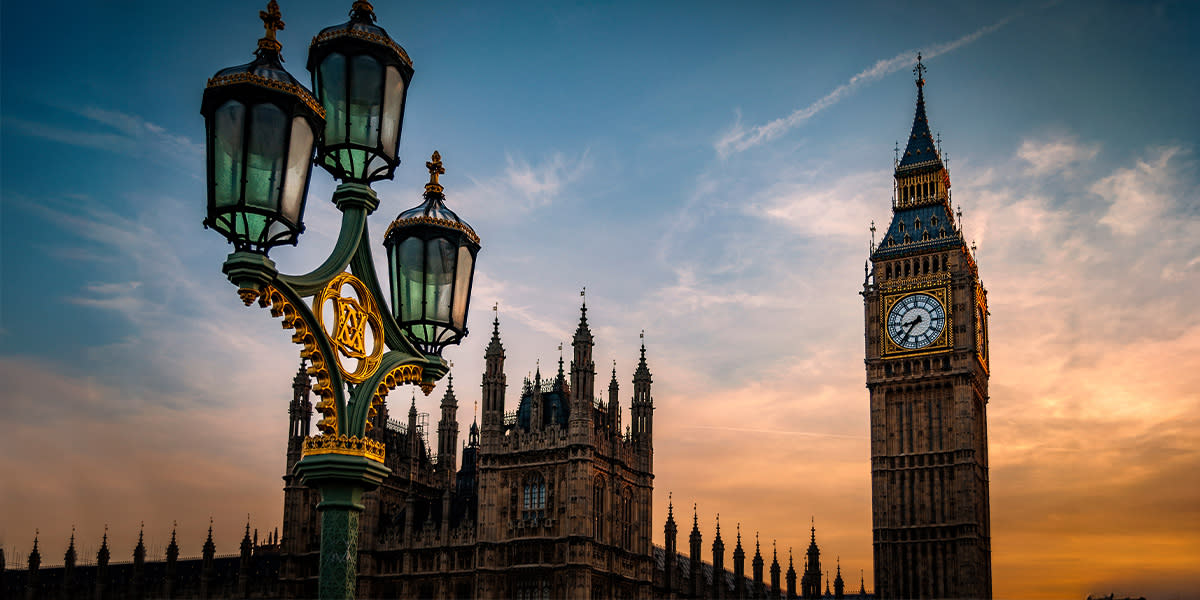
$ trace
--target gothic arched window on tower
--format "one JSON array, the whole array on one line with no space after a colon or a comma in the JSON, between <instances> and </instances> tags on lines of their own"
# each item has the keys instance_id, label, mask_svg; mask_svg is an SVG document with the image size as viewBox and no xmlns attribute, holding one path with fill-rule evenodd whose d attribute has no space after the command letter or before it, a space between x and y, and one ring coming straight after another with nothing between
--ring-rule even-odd
<instances>
[{"instance_id":1,"label":"gothic arched window on tower","mask_svg":"<svg viewBox=\"0 0 1200 600\"><path fill-rule=\"evenodd\" d=\"M523 502L522 519L526 521L539 521L545 518L546 494L546 485L545 480L539 473L534 473L525 480L523 488Z\"/></svg>"},{"instance_id":2,"label":"gothic arched window on tower","mask_svg":"<svg viewBox=\"0 0 1200 600\"><path fill-rule=\"evenodd\" d=\"M603 541L603 530L604 498L605 484L602 477L596 477L594 484L593 503L593 537L598 541Z\"/></svg>"}]
</instances>

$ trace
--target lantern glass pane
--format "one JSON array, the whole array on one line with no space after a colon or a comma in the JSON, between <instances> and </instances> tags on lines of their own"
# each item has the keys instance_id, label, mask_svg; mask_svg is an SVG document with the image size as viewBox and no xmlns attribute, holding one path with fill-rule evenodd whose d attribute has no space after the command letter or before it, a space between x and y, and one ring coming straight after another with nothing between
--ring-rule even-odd
<instances>
[{"instance_id":1,"label":"lantern glass pane","mask_svg":"<svg viewBox=\"0 0 1200 600\"><path fill-rule=\"evenodd\" d=\"M213 150L213 178L215 206L220 207L238 204L241 193L243 143L245 110L242 104L234 100L230 100L217 109L214 115L214 133L210 145Z\"/></svg>"},{"instance_id":2,"label":"lantern glass pane","mask_svg":"<svg viewBox=\"0 0 1200 600\"><path fill-rule=\"evenodd\" d=\"M293 117L291 132L291 141L288 153L288 162L282 202L282 216L294 225L300 225L300 211L306 184L310 170L314 135L309 121L302 116Z\"/></svg>"},{"instance_id":3,"label":"lantern glass pane","mask_svg":"<svg viewBox=\"0 0 1200 600\"><path fill-rule=\"evenodd\" d=\"M426 263L426 303L428 307L427 318L442 323L449 323L455 269L456 247L444 238L436 238L427 242Z\"/></svg>"},{"instance_id":4,"label":"lantern glass pane","mask_svg":"<svg viewBox=\"0 0 1200 600\"><path fill-rule=\"evenodd\" d=\"M251 125L249 133L246 172L246 194L245 201L247 205L262 208L274 212L278 209L282 180L284 174L283 157L289 142L287 138L288 121L282 110L273 104L264 103L253 106L251 110Z\"/></svg>"},{"instance_id":5,"label":"lantern glass pane","mask_svg":"<svg viewBox=\"0 0 1200 600\"><path fill-rule=\"evenodd\" d=\"M457 272L454 288L453 317L452 326L459 331L464 330L470 289L473 259L467 246L459 246L458 251Z\"/></svg>"},{"instance_id":6,"label":"lantern glass pane","mask_svg":"<svg viewBox=\"0 0 1200 600\"><path fill-rule=\"evenodd\" d=\"M325 138L327 144L338 144L344 142L346 138L346 61L343 55L336 53L331 53L321 62L318 72L318 93L326 113L326 123Z\"/></svg>"},{"instance_id":7,"label":"lantern glass pane","mask_svg":"<svg viewBox=\"0 0 1200 600\"><path fill-rule=\"evenodd\" d=\"M349 95L349 141L354 144L375 148L379 146L380 117L382 101L383 74L379 62L369 55L359 55L352 58ZM357 156L354 164L360 165L364 162Z\"/></svg>"},{"instance_id":8,"label":"lantern glass pane","mask_svg":"<svg viewBox=\"0 0 1200 600\"><path fill-rule=\"evenodd\" d=\"M394 161L397 151L398 137L400 128L403 93L403 81L398 70L395 66L388 66L386 70L386 77L384 87L384 106L382 115L381 146L384 154Z\"/></svg>"},{"instance_id":9,"label":"lantern glass pane","mask_svg":"<svg viewBox=\"0 0 1200 600\"><path fill-rule=\"evenodd\" d=\"M400 290L400 299L399 318L402 323L421 320L423 316L424 297L423 293L424 279L424 242L418 238L411 238L404 240L397 248L398 262L398 283Z\"/></svg>"}]
</instances>

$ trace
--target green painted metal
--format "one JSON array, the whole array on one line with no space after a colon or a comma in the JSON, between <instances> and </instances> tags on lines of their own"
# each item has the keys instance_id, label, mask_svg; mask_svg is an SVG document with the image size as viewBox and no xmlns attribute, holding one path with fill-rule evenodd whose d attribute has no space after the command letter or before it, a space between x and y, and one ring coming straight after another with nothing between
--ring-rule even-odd
<instances>
[{"instance_id":1,"label":"green painted metal","mask_svg":"<svg viewBox=\"0 0 1200 600\"><path fill-rule=\"evenodd\" d=\"M222 271L226 274L229 281L240 289L251 289L259 292L272 282L278 274L274 262L264 254L248 251L236 251L228 255L222 267Z\"/></svg>"},{"instance_id":2,"label":"green painted metal","mask_svg":"<svg viewBox=\"0 0 1200 600\"><path fill-rule=\"evenodd\" d=\"M357 575L359 516L363 509L362 497L364 492L376 488L390 472L384 465L364 457L338 454L306 455L294 468L304 484L321 489L322 499L317 508L321 516L321 551L319 571L319 597L323 600L341 600L355 598Z\"/></svg>"},{"instance_id":3,"label":"green painted metal","mask_svg":"<svg viewBox=\"0 0 1200 600\"><path fill-rule=\"evenodd\" d=\"M346 433L348 423L346 423L347 407L344 381L337 366L334 362L336 358L334 349L323 329L308 305L298 293L290 286L281 280L276 280L274 286L295 308L298 314L313 333L318 348L325 360L338 417L338 433Z\"/></svg>"},{"instance_id":4,"label":"green painted metal","mask_svg":"<svg viewBox=\"0 0 1200 600\"><path fill-rule=\"evenodd\" d=\"M361 240L365 237L367 218L367 211L361 208L348 208L343 214L341 228L337 242L332 252L324 263L309 273L300 276L280 275L279 280L291 285L301 296L311 296L316 294L334 277L345 270L356 251Z\"/></svg>"}]
</instances>

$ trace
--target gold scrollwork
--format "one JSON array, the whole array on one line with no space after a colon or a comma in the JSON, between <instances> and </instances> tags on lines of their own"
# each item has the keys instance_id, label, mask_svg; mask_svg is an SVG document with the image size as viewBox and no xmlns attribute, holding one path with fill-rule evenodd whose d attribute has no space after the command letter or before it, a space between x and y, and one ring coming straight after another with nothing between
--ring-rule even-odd
<instances>
[{"instance_id":1,"label":"gold scrollwork","mask_svg":"<svg viewBox=\"0 0 1200 600\"><path fill-rule=\"evenodd\" d=\"M337 429L338 418L332 385L326 357L321 353L315 335L293 305L276 288L268 286L258 298L260 307L269 308L273 317L282 317L282 328L294 330L291 341L302 346L300 356L309 362L307 373L316 379L313 388L319 399L314 408L324 417L317 423L318 430L327 435L335 433Z\"/></svg>"},{"instance_id":2,"label":"gold scrollwork","mask_svg":"<svg viewBox=\"0 0 1200 600\"><path fill-rule=\"evenodd\" d=\"M351 383L362 383L378 369L384 349L382 319L373 297L362 282L352 274L343 272L332 279L313 299L314 311L317 320L328 334L336 354L359 361L354 371L346 370L340 357L334 357L334 361L345 380ZM326 323L325 303L332 300L333 311L332 323ZM353 289L358 298L342 296L341 291L346 285ZM368 329L373 343L369 353L366 346Z\"/></svg>"},{"instance_id":3,"label":"gold scrollwork","mask_svg":"<svg viewBox=\"0 0 1200 600\"><path fill-rule=\"evenodd\" d=\"M393 229L417 224L426 224L439 226L457 230L463 232L470 240L476 244L480 244L480 238L471 228L459 222L427 216L418 216L402 219L398 219L392 222L385 232L385 239L390 234Z\"/></svg>"},{"instance_id":4,"label":"gold scrollwork","mask_svg":"<svg viewBox=\"0 0 1200 600\"><path fill-rule=\"evenodd\" d=\"M361 456L382 463L385 457L385 447L383 443L364 437L340 435L309 436L304 439L302 452L304 456L327 454L336 454L352 456Z\"/></svg>"},{"instance_id":5,"label":"gold scrollwork","mask_svg":"<svg viewBox=\"0 0 1200 600\"><path fill-rule=\"evenodd\" d=\"M406 51L391 39L368 31L348 27L324 32L315 36L310 44L310 51L313 46L341 37L355 37L388 47L393 50L408 67L412 69L413 63Z\"/></svg>"},{"instance_id":6,"label":"gold scrollwork","mask_svg":"<svg viewBox=\"0 0 1200 600\"><path fill-rule=\"evenodd\" d=\"M382 378L374 391L368 411L365 431L370 431L373 427L373 420L378 413L378 408L382 406L388 393L400 385L407 383L420 384L423 374L423 369L419 365L407 364L394 367Z\"/></svg>"},{"instance_id":7,"label":"gold scrollwork","mask_svg":"<svg viewBox=\"0 0 1200 600\"><path fill-rule=\"evenodd\" d=\"M300 98L311 110L322 118L326 119L326 111L306 89L297 85L271 79L247 72L240 72L233 74L213 77L208 80L206 88L210 88L241 83L246 83L290 93Z\"/></svg>"}]
</instances>

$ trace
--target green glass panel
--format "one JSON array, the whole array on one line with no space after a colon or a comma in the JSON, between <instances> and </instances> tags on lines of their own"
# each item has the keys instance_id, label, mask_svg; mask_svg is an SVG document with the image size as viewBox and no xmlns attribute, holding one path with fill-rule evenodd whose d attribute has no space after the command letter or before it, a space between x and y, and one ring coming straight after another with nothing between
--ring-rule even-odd
<instances>
[{"instance_id":1,"label":"green glass panel","mask_svg":"<svg viewBox=\"0 0 1200 600\"><path fill-rule=\"evenodd\" d=\"M288 162L282 200L282 215L294 224L300 224L300 212L306 183L310 172L312 152L314 137L312 129L308 121L303 117L298 116L293 119L291 130L291 140L288 152Z\"/></svg>"},{"instance_id":2,"label":"green glass panel","mask_svg":"<svg viewBox=\"0 0 1200 600\"><path fill-rule=\"evenodd\" d=\"M396 154L401 121L401 114L403 94L403 81L396 67L390 65L386 70L386 77L384 87L384 107L382 115L382 124L380 136L382 150L389 158L394 159Z\"/></svg>"},{"instance_id":3,"label":"green glass panel","mask_svg":"<svg viewBox=\"0 0 1200 600\"><path fill-rule=\"evenodd\" d=\"M457 271L454 287L453 314L452 326L461 331L465 325L469 294L469 290L473 264L473 259L467 246L460 246L458 250Z\"/></svg>"},{"instance_id":4,"label":"green glass panel","mask_svg":"<svg viewBox=\"0 0 1200 600\"><path fill-rule=\"evenodd\" d=\"M215 202L216 207L235 205L240 200L242 173L242 142L244 134L244 105L231 99L220 107L215 114L214 138L211 143L214 155L213 171Z\"/></svg>"},{"instance_id":5,"label":"green glass panel","mask_svg":"<svg viewBox=\"0 0 1200 600\"><path fill-rule=\"evenodd\" d=\"M283 111L273 104L258 104L251 108L250 132L247 142L245 204L274 211L278 210L284 170L283 158L289 142L287 138L288 120Z\"/></svg>"},{"instance_id":6,"label":"green glass panel","mask_svg":"<svg viewBox=\"0 0 1200 600\"><path fill-rule=\"evenodd\" d=\"M352 69L349 93L349 139L351 143L373 147L378 147L382 99L383 74L380 64L370 55L358 55L351 60Z\"/></svg>"},{"instance_id":7,"label":"green glass panel","mask_svg":"<svg viewBox=\"0 0 1200 600\"><path fill-rule=\"evenodd\" d=\"M400 320L402 324L408 322L420 320L423 316L424 256L424 244L419 238L409 238L401 243L398 248L399 260L398 270L401 301L400 306Z\"/></svg>"},{"instance_id":8,"label":"green glass panel","mask_svg":"<svg viewBox=\"0 0 1200 600\"><path fill-rule=\"evenodd\" d=\"M455 274L456 247L444 238L436 238L427 242L425 273L425 295L427 308L427 317L440 323L449 323L452 294L452 286Z\"/></svg>"},{"instance_id":9,"label":"green glass panel","mask_svg":"<svg viewBox=\"0 0 1200 600\"><path fill-rule=\"evenodd\" d=\"M332 145L343 143L346 139L346 61L343 55L336 53L332 53L323 60L318 70L318 92L326 113L326 120L325 143Z\"/></svg>"}]
</instances>

